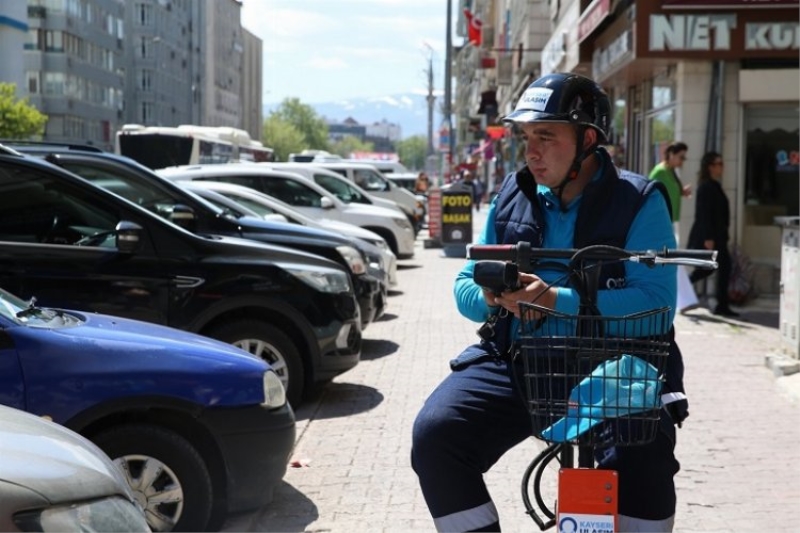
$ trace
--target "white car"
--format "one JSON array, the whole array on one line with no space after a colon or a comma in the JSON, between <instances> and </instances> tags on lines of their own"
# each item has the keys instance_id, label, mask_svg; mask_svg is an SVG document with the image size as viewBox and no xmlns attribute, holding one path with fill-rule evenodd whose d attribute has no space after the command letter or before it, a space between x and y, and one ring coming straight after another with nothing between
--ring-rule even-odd
<instances>
[{"instance_id":1,"label":"white car","mask_svg":"<svg viewBox=\"0 0 800 533\"><path fill-rule=\"evenodd\" d=\"M353 204L346 204L312 181L293 173L275 170L260 164L241 163L221 165L196 165L171 167L155 171L161 176L174 181L217 181L237 184L252 188L283 201L299 211L316 220L326 218L349 223L369 230L383 237L398 259L408 259L414 256L415 234L414 229L408 219L399 212L371 205Z\"/></svg>"},{"instance_id":2,"label":"white car","mask_svg":"<svg viewBox=\"0 0 800 533\"><path fill-rule=\"evenodd\" d=\"M230 183L206 181L183 181L178 184L222 208L235 211L239 216L250 216L272 220L280 220L301 225L325 230L364 240L380 249L381 264L377 266L385 271L388 286L397 286L397 259L384 239L376 233L348 223L327 219L314 220L281 201L251 188Z\"/></svg>"},{"instance_id":3,"label":"white car","mask_svg":"<svg viewBox=\"0 0 800 533\"><path fill-rule=\"evenodd\" d=\"M373 195L342 175L331 170L314 165L310 165L306 163L293 163L269 162L258 164L266 165L277 170L293 172L314 181L346 203L359 203L384 207L405 213L395 201Z\"/></svg>"},{"instance_id":4,"label":"white car","mask_svg":"<svg viewBox=\"0 0 800 533\"><path fill-rule=\"evenodd\" d=\"M414 194L396 185L372 165L364 163L348 162L313 162L308 164L331 170L343 176L363 189L370 194L396 202L414 224L416 230L420 229L424 213L423 206L419 203Z\"/></svg>"},{"instance_id":5,"label":"white car","mask_svg":"<svg viewBox=\"0 0 800 533\"><path fill-rule=\"evenodd\" d=\"M65 427L32 414L0 405L0 531L127 531L146 532L150 531L142 508L120 469L92 442Z\"/></svg>"}]
</instances>

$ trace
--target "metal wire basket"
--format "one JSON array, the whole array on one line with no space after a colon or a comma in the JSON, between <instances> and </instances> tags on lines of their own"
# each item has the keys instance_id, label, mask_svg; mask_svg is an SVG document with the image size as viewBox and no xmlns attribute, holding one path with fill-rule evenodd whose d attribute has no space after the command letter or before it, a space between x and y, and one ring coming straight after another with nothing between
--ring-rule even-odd
<instances>
[{"instance_id":1,"label":"metal wire basket","mask_svg":"<svg viewBox=\"0 0 800 533\"><path fill-rule=\"evenodd\" d=\"M573 442L579 445L597 448L619 445L625 446L645 444L654 440L658 429L661 407L660 392L669 352L669 307L626 316L584 316L563 314L534 304L521 303L520 351L514 368L531 417L535 437L550 442Z\"/></svg>"}]
</instances>

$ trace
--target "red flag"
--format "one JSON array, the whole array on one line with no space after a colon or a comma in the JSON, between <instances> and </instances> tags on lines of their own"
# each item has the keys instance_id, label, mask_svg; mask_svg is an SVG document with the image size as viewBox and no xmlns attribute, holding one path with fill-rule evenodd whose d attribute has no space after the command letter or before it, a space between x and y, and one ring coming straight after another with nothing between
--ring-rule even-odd
<instances>
[{"instance_id":1,"label":"red flag","mask_svg":"<svg viewBox=\"0 0 800 533\"><path fill-rule=\"evenodd\" d=\"M463 11L468 23L468 38L469 42L476 46L480 46L482 41L482 21L475 16L467 7Z\"/></svg>"}]
</instances>

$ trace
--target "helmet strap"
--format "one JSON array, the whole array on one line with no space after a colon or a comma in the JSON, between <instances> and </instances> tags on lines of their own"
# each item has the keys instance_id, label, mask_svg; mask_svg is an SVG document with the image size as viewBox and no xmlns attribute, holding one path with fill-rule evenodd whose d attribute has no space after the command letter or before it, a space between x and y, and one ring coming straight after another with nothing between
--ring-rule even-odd
<instances>
[{"instance_id":1,"label":"helmet strap","mask_svg":"<svg viewBox=\"0 0 800 533\"><path fill-rule=\"evenodd\" d=\"M586 149L583 149L583 144L585 137L586 126L577 126L576 147L576 155L567 173L560 183L554 191L558 199L561 210L566 212L567 208L562 201L562 197L563 191L567 184L577 179L580 172L583 161L595 151L598 145L596 142Z\"/></svg>"}]
</instances>

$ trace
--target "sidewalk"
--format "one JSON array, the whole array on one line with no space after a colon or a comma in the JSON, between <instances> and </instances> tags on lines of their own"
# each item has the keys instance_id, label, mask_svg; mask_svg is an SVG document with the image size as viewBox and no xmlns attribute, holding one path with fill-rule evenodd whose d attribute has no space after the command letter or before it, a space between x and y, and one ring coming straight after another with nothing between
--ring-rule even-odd
<instances>
[{"instance_id":1,"label":"sidewalk","mask_svg":"<svg viewBox=\"0 0 800 533\"><path fill-rule=\"evenodd\" d=\"M421 232L414 259L401 262L398 291L390 298L386 317L367 328L361 364L330 383L316 399L298 409L297 467L289 469L271 504L251 515L235 517L224 527L226 531L302 531L356 533L434 531L409 461L411 427L415 416L430 391L449 372L448 361L475 337L476 326L457 313L452 296L452 282L465 259L441 257L441 249L423 249ZM765 356L778 346L778 330L755 322L721 320L702 309L676 319L677 336L684 354L691 415L678 434L677 455L683 467L676 478L679 500L675 532L794 531L800 492L800 395L789 394L796 377L776 378L765 365ZM487 475L487 483L497 505L505 531L539 531L524 511L519 488L524 470L542 445L532 438L504 456ZM742 318L758 317L756 310L745 310ZM482 212L476 218L476 230L482 222Z\"/></svg>"}]
</instances>

